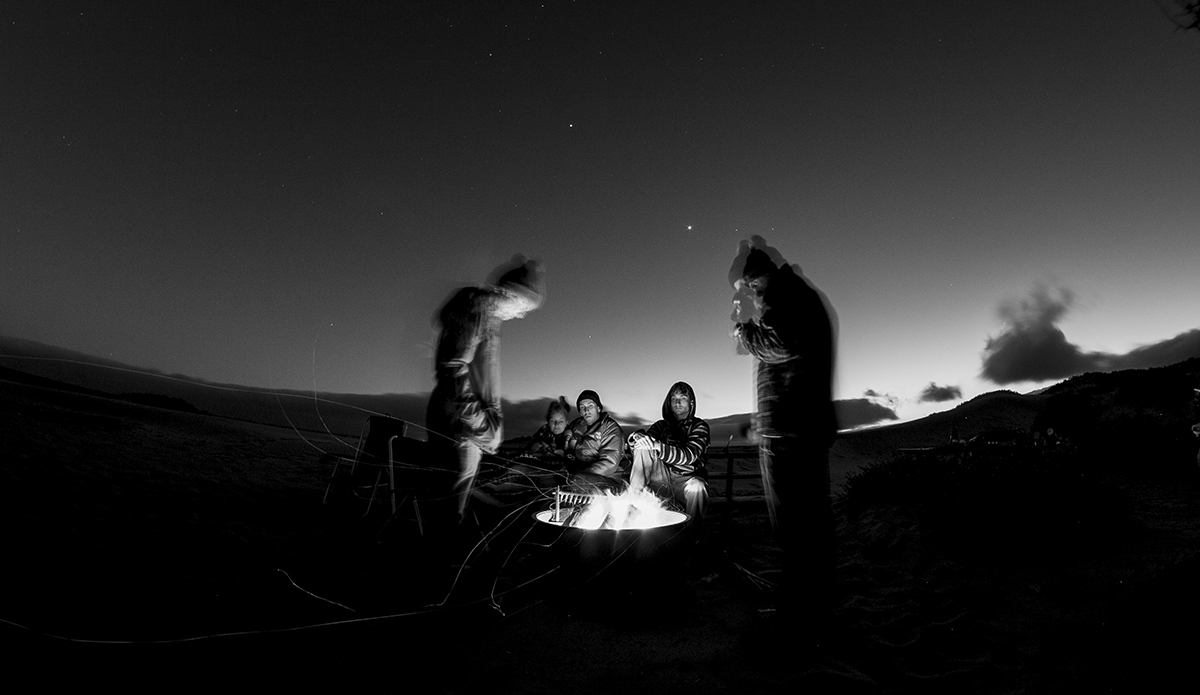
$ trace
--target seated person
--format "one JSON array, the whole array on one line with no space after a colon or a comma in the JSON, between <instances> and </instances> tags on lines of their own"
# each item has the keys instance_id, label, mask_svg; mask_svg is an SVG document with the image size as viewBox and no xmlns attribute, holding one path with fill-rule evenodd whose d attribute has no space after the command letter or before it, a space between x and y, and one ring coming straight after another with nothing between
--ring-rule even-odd
<instances>
[{"instance_id":1,"label":"seated person","mask_svg":"<svg viewBox=\"0 0 1200 695\"><path fill-rule=\"evenodd\" d=\"M570 408L563 396L548 405L545 424L536 431L521 452L512 460L505 460L491 456L491 464L500 470L499 474L477 487L475 497L495 506L505 506L522 501L523 493L552 489L557 485L565 483L565 467L568 461L567 455L568 437L567 425Z\"/></svg>"},{"instance_id":2,"label":"seated person","mask_svg":"<svg viewBox=\"0 0 1200 695\"><path fill-rule=\"evenodd\" d=\"M620 465L625 445L623 429L605 410L597 393L592 390L585 390L578 396L576 406L580 415L568 428L567 468L573 487L581 491L594 492L603 489L619 490L624 487L623 472Z\"/></svg>"},{"instance_id":3,"label":"seated person","mask_svg":"<svg viewBox=\"0 0 1200 695\"><path fill-rule=\"evenodd\" d=\"M677 382L669 390L662 407L663 418L655 423L647 430L638 430L629 436L629 445L633 450L633 463L630 473L630 488L634 490L649 489L661 497L670 497L680 504L693 519L698 521L704 514L708 503L707 472L706 467L710 433L708 424L695 416L696 401L694 391L687 382Z\"/></svg>"},{"instance_id":4,"label":"seated person","mask_svg":"<svg viewBox=\"0 0 1200 695\"><path fill-rule=\"evenodd\" d=\"M546 423L533 436L522 452L522 456L534 457L554 468L562 467L566 460L568 436L567 426L569 421L570 406L561 395L559 399L550 403L546 415Z\"/></svg>"}]
</instances>

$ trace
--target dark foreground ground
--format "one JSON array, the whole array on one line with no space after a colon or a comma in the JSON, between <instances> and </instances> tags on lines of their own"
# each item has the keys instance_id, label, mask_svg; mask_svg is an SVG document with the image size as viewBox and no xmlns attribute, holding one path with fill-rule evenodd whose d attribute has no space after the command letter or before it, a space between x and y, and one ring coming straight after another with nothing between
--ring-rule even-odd
<instances>
[{"instance_id":1,"label":"dark foreground ground","mask_svg":"<svg viewBox=\"0 0 1200 695\"><path fill-rule=\"evenodd\" d=\"M1129 509L1114 521L1055 538L950 543L931 536L904 505L868 505L839 513L839 595L833 629L815 638L777 618L771 580L778 559L761 501L715 502L698 542L641 565L622 565L594 576L571 564L561 545L533 533L526 514L480 553L456 555L463 568L421 552L407 522L381 529L387 516L320 504L326 469L317 463L322 451L346 451L334 437L0 381L0 497L4 560L0 631L15 671L35 671L43 681L117 682L161 687L254 674L274 683L334 677L348 684L383 682L404 692L688 692L941 692L972 693L1152 691L1189 674L1200 568L1200 498L1195 480L1109 480ZM1029 510L1012 508L1014 521Z\"/></svg>"}]
</instances>

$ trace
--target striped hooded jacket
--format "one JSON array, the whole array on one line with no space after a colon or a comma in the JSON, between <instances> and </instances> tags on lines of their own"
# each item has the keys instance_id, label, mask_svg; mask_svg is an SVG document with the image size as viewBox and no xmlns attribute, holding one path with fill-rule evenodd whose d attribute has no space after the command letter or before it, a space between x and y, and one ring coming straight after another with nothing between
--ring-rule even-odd
<instances>
[{"instance_id":1,"label":"striped hooded jacket","mask_svg":"<svg viewBox=\"0 0 1200 695\"><path fill-rule=\"evenodd\" d=\"M660 443L659 452L665 465L675 477L693 476L707 479L707 451L710 441L710 428L706 421L695 416L696 400L694 391L688 383L680 381L675 383L668 391L662 407L662 419L654 423L646 433ZM671 395L677 390L683 390L689 396L690 408L687 418L677 420L671 408Z\"/></svg>"}]
</instances>

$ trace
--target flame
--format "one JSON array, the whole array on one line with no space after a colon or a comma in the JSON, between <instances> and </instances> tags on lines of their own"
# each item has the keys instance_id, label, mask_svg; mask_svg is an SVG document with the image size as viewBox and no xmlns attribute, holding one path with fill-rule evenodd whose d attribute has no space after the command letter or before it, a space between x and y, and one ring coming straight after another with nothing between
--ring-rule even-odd
<instances>
[{"instance_id":1,"label":"flame","mask_svg":"<svg viewBox=\"0 0 1200 695\"><path fill-rule=\"evenodd\" d=\"M608 491L594 497L593 501L580 513L570 520L570 526L586 529L643 529L669 525L679 521L680 514L665 508L661 500L647 489L634 490L630 489L618 495Z\"/></svg>"}]
</instances>

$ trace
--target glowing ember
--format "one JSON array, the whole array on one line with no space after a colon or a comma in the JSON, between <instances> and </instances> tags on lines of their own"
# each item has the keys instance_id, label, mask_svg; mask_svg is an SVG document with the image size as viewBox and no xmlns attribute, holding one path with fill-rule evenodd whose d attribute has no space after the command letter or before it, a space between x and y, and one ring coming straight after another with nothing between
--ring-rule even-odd
<instances>
[{"instance_id":1,"label":"glowing ember","mask_svg":"<svg viewBox=\"0 0 1200 695\"><path fill-rule=\"evenodd\" d=\"M575 511L560 520L554 519L553 512L538 515L539 520L582 529L645 529L674 525L686 520L687 515L664 508L661 500L652 493L644 489L636 491L628 490L618 495L607 491L603 494L594 496L585 509Z\"/></svg>"}]
</instances>

